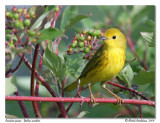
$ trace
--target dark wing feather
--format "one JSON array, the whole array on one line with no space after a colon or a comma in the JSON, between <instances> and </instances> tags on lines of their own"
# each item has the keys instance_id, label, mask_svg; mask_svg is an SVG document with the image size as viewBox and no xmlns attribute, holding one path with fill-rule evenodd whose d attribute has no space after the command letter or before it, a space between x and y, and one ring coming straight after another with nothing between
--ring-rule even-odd
<instances>
[{"instance_id":1,"label":"dark wing feather","mask_svg":"<svg viewBox=\"0 0 160 123\"><path fill-rule=\"evenodd\" d=\"M97 66L99 63L101 59L100 58L101 54L102 55L103 48L104 46L103 45L100 47L99 48L94 55L93 57L92 55L92 57L87 64L83 70L80 77L78 78L85 77L83 76L87 75L87 73Z\"/></svg>"}]
</instances>

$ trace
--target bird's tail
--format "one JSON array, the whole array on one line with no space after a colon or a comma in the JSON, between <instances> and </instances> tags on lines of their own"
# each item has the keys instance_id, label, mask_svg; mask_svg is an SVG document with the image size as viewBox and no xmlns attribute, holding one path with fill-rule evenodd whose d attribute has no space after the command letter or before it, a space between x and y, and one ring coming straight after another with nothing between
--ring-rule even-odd
<instances>
[{"instance_id":1,"label":"bird's tail","mask_svg":"<svg viewBox=\"0 0 160 123\"><path fill-rule=\"evenodd\" d=\"M71 92L72 91L77 88L78 80L77 80L71 84L63 89L65 91Z\"/></svg>"}]
</instances>

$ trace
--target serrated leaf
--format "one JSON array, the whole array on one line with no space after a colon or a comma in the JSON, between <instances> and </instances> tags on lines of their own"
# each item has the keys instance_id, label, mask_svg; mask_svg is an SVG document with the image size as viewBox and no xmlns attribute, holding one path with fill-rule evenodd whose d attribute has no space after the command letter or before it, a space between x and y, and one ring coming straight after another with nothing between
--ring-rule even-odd
<instances>
[{"instance_id":1,"label":"serrated leaf","mask_svg":"<svg viewBox=\"0 0 160 123\"><path fill-rule=\"evenodd\" d=\"M43 29L39 31L41 34L38 38L42 41L46 40L51 41L53 41L57 38L63 35L63 34L59 29L55 28L46 28L48 29Z\"/></svg>"},{"instance_id":2,"label":"serrated leaf","mask_svg":"<svg viewBox=\"0 0 160 123\"><path fill-rule=\"evenodd\" d=\"M83 118L86 114L90 113L87 111L84 111L80 112L80 114L76 117L79 118Z\"/></svg>"},{"instance_id":3,"label":"serrated leaf","mask_svg":"<svg viewBox=\"0 0 160 123\"><path fill-rule=\"evenodd\" d=\"M128 87L130 88L132 84L132 80L134 76L134 74L132 68L131 69L130 65L127 65L118 75L123 82L127 83Z\"/></svg>"},{"instance_id":4,"label":"serrated leaf","mask_svg":"<svg viewBox=\"0 0 160 123\"><path fill-rule=\"evenodd\" d=\"M65 31L66 31L73 25L83 19L88 18L88 16L86 15L77 15L75 16L71 18L70 18L65 27Z\"/></svg>"},{"instance_id":5,"label":"serrated leaf","mask_svg":"<svg viewBox=\"0 0 160 123\"><path fill-rule=\"evenodd\" d=\"M83 55L79 55L75 54L75 55L66 56L67 61L66 59L67 70L71 75L75 76L76 75L78 70L81 66L84 60L83 57Z\"/></svg>"},{"instance_id":6,"label":"serrated leaf","mask_svg":"<svg viewBox=\"0 0 160 123\"><path fill-rule=\"evenodd\" d=\"M154 47L155 46L155 42L154 33L152 32L140 32L141 35L144 40L150 47Z\"/></svg>"},{"instance_id":7,"label":"serrated leaf","mask_svg":"<svg viewBox=\"0 0 160 123\"><path fill-rule=\"evenodd\" d=\"M9 78L5 78L5 95L9 96L10 95L17 91L16 82L16 76L13 76Z\"/></svg>"},{"instance_id":8,"label":"serrated leaf","mask_svg":"<svg viewBox=\"0 0 160 123\"><path fill-rule=\"evenodd\" d=\"M43 57L43 62L50 70L51 68L51 70L54 74L56 76L60 78L61 80L63 76L64 76L66 67L64 62L59 56L58 57L55 53L51 52L47 47Z\"/></svg>"},{"instance_id":9,"label":"serrated leaf","mask_svg":"<svg viewBox=\"0 0 160 123\"><path fill-rule=\"evenodd\" d=\"M77 6L68 6L70 7L66 7L63 13L60 27L61 30L64 31L67 23L70 18L78 14L78 11Z\"/></svg>"},{"instance_id":10,"label":"serrated leaf","mask_svg":"<svg viewBox=\"0 0 160 123\"><path fill-rule=\"evenodd\" d=\"M143 85L149 83L155 83L155 72L154 71L148 72L144 71L140 71L134 78L132 81L134 84Z\"/></svg>"}]
</instances>

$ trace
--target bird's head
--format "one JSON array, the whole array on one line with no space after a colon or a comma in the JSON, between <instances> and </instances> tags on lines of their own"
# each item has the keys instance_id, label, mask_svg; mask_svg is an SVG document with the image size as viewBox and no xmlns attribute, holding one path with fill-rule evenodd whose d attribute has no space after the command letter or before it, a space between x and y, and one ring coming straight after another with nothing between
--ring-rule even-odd
<instances>
[{"instance_id":1,"label":"bird's head","mask_svg":"<svg viewBox=\"0 0 160 123\"><path fill-rule=\"evenodd\" d=\"M111 48L119 48L126 49L126 39L123 33L118 29L114 28L109 28L111 29L106 30L103 36L99 38L104 41L103 42L103 43L105 47L110 49Z\"/></svg>"}]
</instances>

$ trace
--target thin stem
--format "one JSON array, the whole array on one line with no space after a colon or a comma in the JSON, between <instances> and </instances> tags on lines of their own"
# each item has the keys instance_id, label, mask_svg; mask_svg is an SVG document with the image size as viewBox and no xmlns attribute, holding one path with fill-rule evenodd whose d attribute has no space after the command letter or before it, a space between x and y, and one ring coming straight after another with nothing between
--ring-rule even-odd
<instances>
[{"instance_id":1,"label":"thin stem","mask_svg":"<svg viewBox=\"0 0 160 123\"><path fill-rule=\"evenodd\" d=\"M148 70L147 61L147 56L148 46L147 44L144 52L143 62L143 66L145 70Z\"/></svg>"},{"instance_id":2,"label":"thin stem","mask_svg":"<svg viewBox=\"0 0 160 123\"><path fill-rule=\"evenodd\" d=\"M39 69L42 69L43 60L41 59L43 59L43 55L45 50L43 48L42 50L40 60L39 65Z\"/></svg>"},{"instance_id":3,"label":"thin stem","mask_svg":"<svg viewBox=\"0 0 160 123\"><path fill-rule=\"evenodd\" d=\"M107 83L115 86L121 88L125 90L127 90L131 92L135 93L143 98L143 99L148 100L150 100L142 94L142 93L132 89L126 87L121 85L119 85L115 83L108 81Z\"/></svg>"},{"instance_id":4,"label":"thin stem","mask_svg":"<svg viewBox=\"0 0 160 123\"><path fill-rule=\"evenodd\" d=\"M35 70L35 74L37 78L38 80L39 78L39 81L43 84L53 97L56 97L56 95L52 88L49 86L43 78L44 77L40 76L40 74L36 71ZM63 117L68 118L68 117L65 110L64 105L62 102L57 102L59 108L63 116ZM23 60L27 67L31 70L32 70L32 66L26 57L24 57ZM22 56L21 52L19 55L20 59Z\"/></svg>"},{"instance_id":5,"label":"thin stem","mask_svg":"<svg viewBox=\"0 0 160 123\"><path fill-rule=\"evenodd\" d=\"M13 41L14 33L15 32L12 32L12 36L11 37L10 42Z\"/></svg>"},{"instance_id":6,"label":"thin stem","mask_svg":"<svg viewBox=\"0 0 160 123\"><path fill-rule=\"evenodd\" d=\"M67 109L66 110L67 114L68 113L74 102L71 102ZM79 95L77 93L74 98L75 98Z\"/></svg>"},{"instance_id":7,"label":"thin stem","mask_svg":"<svg viewBox=\"0 0 160 123\"><path fill-rule=\"evenodd\" d=\"M55 42L56 48L56 55L60 54L59 53L58 48L58 46L62 38L62 37L63 36L59 37L58 41Z\"/></svg>"},{"instance_id":8,"label":"thin stem","mask_svg":"<svg viewBox=\"0 0 160 123\"><path fill-rule=\"evenodd\" d=\"M17 69L18 71L18 69L20 66L23 60L24 55L23 53L22 57L19 62L17 66L13 69L11 67L7 72L6 70L5 76L7 77L10 72L14 73Z\"/></svg>"},{"instance_id":9,"label":"thin stem","mask_svg":"<svg viewBox=\"0 0 160 123\"><path fill-rule=\"evenodd\" d=\"M33 60L32 64L31 79L31 86L30 87L31 91L30 89L31 93L30 91L31 95L32 96L36 96L34 90L34 84L35 78L36 64L38 53L40 47L40 43L38 44L37 44L35 48ZM41 114L40 114L38 106L36 102L37 101L33 101L32 103L33 105L34 111L36 115L36 117L37 117L41 118Z\"/></svg>"},{"instance_id":10,"label":"thin stem","mask_svg":"<svg viewBox=\"0 0 160 123\"><path fill-rule=\"evenodd\" d=\"M127 24L128 22L127 27L127 29L128 33L126 39L127 37L127 40L129 47L133 54L137 59L139 62L140 63L142 64L145 70L148 70L148 66L146 66L144 62L141 60L137 54L133 44L133 42L131 38L131 33L130 20L128 20Z\"/></svg>"},{"instance_id":11,"label":"thin stem","mask_svg":"<svg viewBox=\"0 0 160 123\"><path fill-rule=\"evenodd\" d=\"M6 100L15 101L34 101L49 102L81 102L83 101L84 103L88 103L92 100L89 98L81 98L65 97L41 97L25 96L6 96L5 98ZM132 99L123 99L123 103L121 104L137 104L146 105L155 106L155 102L153 101L142 100ZM98 103L117 103L117 99L113 98L95 98L95 102Z\"/></svg>"},{"instance_id":12,"label":"thin stem","mask_svg":"<svg viewBox=\"0 0 160 123\"><path fill-rule=\"evenodd\" d=\"M20 107L25 118L29 118L29 115L23 101L18 101ZM19 96L19 94L18 89L14 94L17 96Z\"/></svg>"},{"instance_id":13,"label":"thin stem","mask_svg":"<svg viewBox=\"0 0 160 123\"><path fill-rule=\"evenodd\" d=\"M27 29L25 29L26 33L25 34L25 41L24 46L27 46L29 39L28 33Z\"/></svg>"},{"instance_id":14,"label":"thin stem","mask_svg":"<svg viewBox=\"0 0 160 123\"><path fill-rule=\"evenodd\" d=\"M36 82L35 95L36 96L38 97L39 89L39 82L37 80ZM40 57L39 68L40 69L42 69L42 59L44 53L44 49L42 49L41 55L42 57ZM38 109L39 111L39 103L37 102L36 101Z\"/></svg>"},{"instance_id":15,"label":"thin stem","mask_svg":"<svg viewBox=\"0 0 160 123\"><path fill-rule=\"evenodd\" d=\"M35 95L37 97L38 97L39 87L39 82L37 80L36 82ZM39 112L39 103L37 101L36 104Z\"/></svg>"},{"instance_id":16,"label":"thin stem","mask_svg":"<svg viewBox=\"0 0 160 123\"><path fill-rule=\"evenodd\" d=\"M22 41L17 33L15 33L16 36L20 45L23 46L23 45Z\"/></svg>"},{"instance_id":17,"label":"thin stem","mask_svg":"<svg viewBox=\"0 0 160 123\"><path fill-rule=\"evenodd\" d=\"M137 106L139 108L140 118L143 118L142 107L139 103ZM137 93L134 93L135 99L138 99L137 95L135 94ZM136 89L135 84L133 84L133 89Z\"/></svg>"},{"instance_id":18,"label":"thin stem","mask_svg":"<svg viewBox=\"0 0 160 123\"><path fill-rule=\"evenodd\" d=\"M64 93L63 89L68 78L69 74L70 73L68 73L63 83L62 84L62 97L64 97Z\"/></svg>"}]
</instances>

